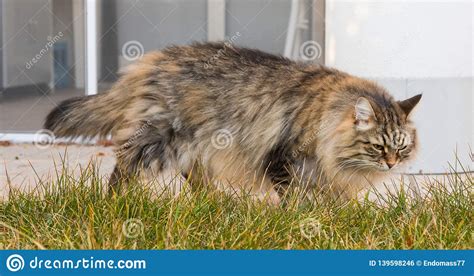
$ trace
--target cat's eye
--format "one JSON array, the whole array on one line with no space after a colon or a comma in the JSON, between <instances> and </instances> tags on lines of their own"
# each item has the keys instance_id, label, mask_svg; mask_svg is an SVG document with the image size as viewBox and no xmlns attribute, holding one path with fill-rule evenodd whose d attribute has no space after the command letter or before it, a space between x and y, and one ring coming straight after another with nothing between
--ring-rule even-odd
<instances>
[{"instance_id":1,"label":"cat's eye","mask_svg":"<svg viewBox=\"0 0 474 276\"><path fill-rule=\"evenodd\" d=\"M373 146L376 150L380 151L384 151L384 146L376 144L373 144Z\"/></svg>"},{"instance_id":2,"label":"cat's eye","mask_svg":"<svg viewBox=\"0 0 474 276\"><path fill-rule=\"evenodd\" d=\"M406 149L407 149L407 145L404 146L400 148L398 148L398 151L402 151Z\"/></svg>"}]
</instances>

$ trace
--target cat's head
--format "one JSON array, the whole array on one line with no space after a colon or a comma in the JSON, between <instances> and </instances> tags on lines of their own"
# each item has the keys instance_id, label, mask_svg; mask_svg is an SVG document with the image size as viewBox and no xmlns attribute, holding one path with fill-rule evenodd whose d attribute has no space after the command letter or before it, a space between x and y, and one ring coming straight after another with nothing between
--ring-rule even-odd
<instances>
[{"instance_id":1,"label":"cat's head","mask_svg":"<svg viewBox=\"0 0 474 276\"><path fill-rule=\"evenodd\" d=\"M345 137L345 141L341 141L339 148L338 157L339 164L343 167L361 170L367 170L383 172L391 171L401 166L414 157L417 147L417 136L416 129L410 119L410 115L415 107L421 99L421 94L402 101L396 101L389 97L371 97L369 93L367 96L359 96L355 102L351 104L348 121L351 122L346 124L347 129Z\"/></svg>"}]
</instances>

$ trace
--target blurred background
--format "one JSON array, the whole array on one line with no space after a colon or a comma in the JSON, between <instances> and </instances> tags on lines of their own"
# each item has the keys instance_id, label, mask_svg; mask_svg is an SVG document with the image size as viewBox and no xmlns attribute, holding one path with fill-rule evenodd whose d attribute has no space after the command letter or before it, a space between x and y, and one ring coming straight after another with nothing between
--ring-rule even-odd
<instances>
[{"instance_id":1,"label":"blurred background","mask_svg":"<svg viewBox=\"0 0 474 276\"><path fill-rule=\"evenodd\" d=\"M24 142L33 140L36 132L40 130L46 114L57 104L67 98L105 92L117 79L122 68L141 57L144 53L173 44L188 44L194 41L225 41L236 45L256 48L304 62L318 63L337 68L358 76L372 79L384 85L399 100L423 92L423 98L414 116L420 132L421 149L418 161L407 169L412 173L441 173L447 170L449 161L454 161L455 150L463 164L473 164L471 148L474 140L473 109L474 5L472 1L425 1L271 0L0 0L0 140Z\"/></svg>"}]
</instances>

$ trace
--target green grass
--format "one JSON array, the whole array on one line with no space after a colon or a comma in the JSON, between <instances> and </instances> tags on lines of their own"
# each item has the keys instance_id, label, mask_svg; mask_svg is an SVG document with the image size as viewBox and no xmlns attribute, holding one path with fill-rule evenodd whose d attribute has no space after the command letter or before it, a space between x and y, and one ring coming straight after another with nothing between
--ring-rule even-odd
<instances>
[{"instance_id":1,"label":"green grass","mask_svg":"<svg viewBox=\"0 0 474 276\"><path fill-rule=\"evenodd\" d=\"M320 198L314 202L303 201L293 193L282 206L274 207L245 198L236 199L208 189L182 193L178 196L151 196L150 189L139 185L133 185L123 195L108 196L104 191L105 182L98 177L94 166L84 170L79 179L71 177L66 169L56 177L55 183L42 183L41 188L30 193L11 191L8 199L0 204L0 249L33 249L37 248L60 249L280 249L464 249L473 248L473 182L470 174L446 176L443 182L433 180L427 196L410 198L404 193L390 194L382 205L367 201L336 202L329 199Z\"/></svg>"}]
</instances>

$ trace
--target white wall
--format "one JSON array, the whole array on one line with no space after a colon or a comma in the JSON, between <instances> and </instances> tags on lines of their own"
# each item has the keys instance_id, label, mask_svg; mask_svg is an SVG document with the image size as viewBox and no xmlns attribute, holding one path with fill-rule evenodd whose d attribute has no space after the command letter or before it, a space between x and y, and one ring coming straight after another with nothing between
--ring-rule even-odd
<instances>
[{"instance_id":1,"label":"white wall","mask_svg":"<svg viewBox=\"0 0 474 276\"><path fill-rule=\"evenodd\" d=\"M473 105L473 26L474 2L470 0L458 1L392 1L370 1L362 0L358 1L326 0L326 64L359 76L374 79L386 87L398 100L423 92L423 97L413 119L418 125L421 149L418 159L407 171L414 172L443 172L447 170L449 161L453 161L456 148L461 161L472 168L472 161L469 157L469 146L474 148Z\"/></svg>"},{"instance_id":2,"label":"white wall","mask_svg":"<svg viewBox=\"0 0 474 276\"><path fill-rule=\"evenodd\" d=\"M327 64L346 70L358 75L368 77L403 78L448 77L473 77L472 59L473 39L473 2L469 0L459 1L368 1L364 0L354 1L328 0L326 5L327 53Z\"/></svg>"}]
</instances>

